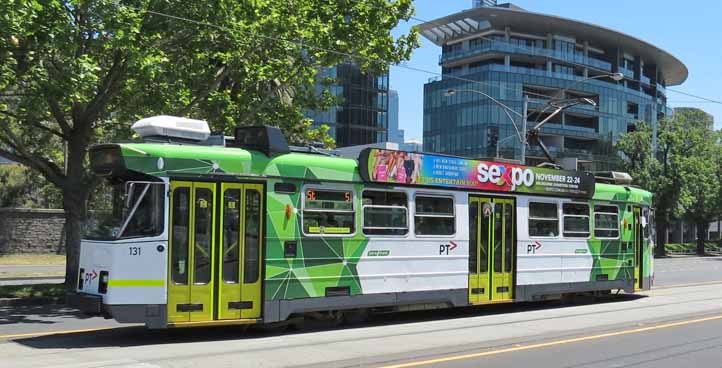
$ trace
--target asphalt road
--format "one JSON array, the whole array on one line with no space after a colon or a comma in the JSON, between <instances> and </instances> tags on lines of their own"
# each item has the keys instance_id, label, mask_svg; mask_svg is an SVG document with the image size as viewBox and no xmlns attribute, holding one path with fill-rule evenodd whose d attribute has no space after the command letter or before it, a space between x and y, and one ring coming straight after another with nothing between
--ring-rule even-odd
<instances>
[{"instance_id":1,"label":"asphalt road","mask_svg":"<svg viewBox=\"0 0 722 368\"><path fill-rule=\"evenodd\" d=\"M500 352L499 349L480 352L476 356L460 355L441 358L446 360L437 362L432 366L453 368L470 367L519 367L530 366L530 362L534 362L533 367L575 368L579 367L590 368L625 367L651 368L670 367L722 367L722 319L704 320L703 322L686 324L686 320L675 322L652 326L648 330L637 333L629 333L594 339L578 341L573 338L539 343L539 348L520 349L509 353ZM410 361L407 367L418 366L413 364L427 361Z\"/></svg>"},{"instance_id":2,"label":"asphalt road","mask_svg":"<svg viewBox=\"0 0 722 368\"><path fill-rule=\"evenodd\" d=\"M233 327L156 331L147 331L143 327L119 325L111 320L84 317L69 309L57 307L0 308L0 367L118 367L141 368L164 367L277 367L296 366L323 367L380 366L413 367L419 366L458 367L513 367L532 364L536 367L680 367L722 367L722 257L714 258L670 258L656 261L656 290L638 295L624 295L599 303L583 305L562 305L558 303L539 303L405 313L381 316L359 326L340 328L325 324L306 325L299 330L271 330L254 328L245 332ZM37 334L63 332L45 336Z\"/></svg>"},{"instance_id":3,"label":"asphalt road","mask_svg":"<svg viewBox=\"0 0 722 368\"><path fill-rule=\"evenodd\" d=\"M654 286L659 287L695 283L718 281L722 281L722 257L676 257L657 259L654 260L655 277Z\"/></svg>"}]
</instances>

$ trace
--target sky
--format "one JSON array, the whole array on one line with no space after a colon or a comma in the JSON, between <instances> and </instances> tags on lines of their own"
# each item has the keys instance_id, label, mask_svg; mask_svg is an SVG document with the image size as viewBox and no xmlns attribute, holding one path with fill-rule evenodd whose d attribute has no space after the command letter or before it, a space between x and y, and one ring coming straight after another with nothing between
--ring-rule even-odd
<instances>
[{"instance_id":1,"label":"sky","mask_svg":"<svg viewBox=\"0 0 722 368\"><path fill-rule=\"evenodd\" d=\"M722 100L722 1L718 0L656 0L514 0L514 4L532 12L549 14L595 24L622 32L652 44L670 53L682 61L689 70L689 78L679 86L668 86L667 95L669 105L673 107L687 106L701 108L714 116L716 129L722 129L722 104L705 102L695 98L674 92L670 89L705 97L717 101ZM421 140L423 119L423 85L436 74L415 71L394 66L390 70L390 85L399 93L399 127L405 130L405 138ZM470 8L472 0L415 0L416 18L429 21ZM415 50L407 66L436 73L442 72L437 60L442 49L420 35L421 47ZM416 19L401 23L392 33L396 36L407 33L411 26L421 24Z\"/></svg>"}]
</instances>

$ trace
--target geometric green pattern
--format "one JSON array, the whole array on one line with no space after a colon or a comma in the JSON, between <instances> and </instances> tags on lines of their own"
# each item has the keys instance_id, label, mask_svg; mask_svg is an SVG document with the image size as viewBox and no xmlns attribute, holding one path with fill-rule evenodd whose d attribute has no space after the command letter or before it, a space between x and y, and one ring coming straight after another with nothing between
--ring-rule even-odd
<instances>
[{"instance_id":1,"label":"geometric green pattern","mask_svg":"<svg viewBox=\"0 0 722 368\"><path fill-rule=\"evenodd\" d=\"M358 276L357 265L365 249L368 240L358 234L353 237L338 238L324 237L301 237L301 201L300 188L301 182L296 182L299 189L295 194L268 193L267 202L269 213L268 219L265 294L265 300L323 297L327 287L349 287L351 295L361 294L362 290ZM284 245L286 241L296 241L296 257L288 258L284 256ZM286 219L285 211L287 203L297 210L292 212L290 219Z\"/></svg>"}]
</instances>

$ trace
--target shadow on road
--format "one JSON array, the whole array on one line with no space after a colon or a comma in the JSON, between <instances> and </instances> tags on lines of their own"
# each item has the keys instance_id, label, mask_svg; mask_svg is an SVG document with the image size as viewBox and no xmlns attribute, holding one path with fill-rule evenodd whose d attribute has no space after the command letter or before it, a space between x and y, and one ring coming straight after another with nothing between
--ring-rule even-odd
<instances>
[{"instance_id":1,"label":"shadow on road","mask_svg":"<svg viewBox=\"0 0 722 368\"><path fill-rule=\"evenodd\" d=\"M48 325L63 322L63 319L86 319L90 317L81 313L75 309L69 308L63 305L43 305L41 306L24 306L0 307L0 325L15 324L46 324Z\"/></svg>"},{"instance_id":2,"label":"shadow on road","mask_svg":"<svg viewBox=\"0 0 722 368\"><path fill-rule=\"evenodd\" d=\"M38 349L74 349L108 347L128 347L182 343L205 342L260 338L272 336L278 336L369 327L455 319L502 314L509 314L539 310L566 308L588 303L564 304L557 301L528 303L487 305L483 306L382 314L373 315L368 321L352 325L338 325L329 321L306 321L300 324L287 324L279 326L252 326L246 329L238 326L212 327L159 330L148 330L141 326L123 327L99 331L72 333L26 338L14 340L15 343ZM593 302L594 304L609 303L621 304L647 297L643 295L629 294L622 294ZM491 321L487 326L497 324Z\"/></svg>"}]
</instances>

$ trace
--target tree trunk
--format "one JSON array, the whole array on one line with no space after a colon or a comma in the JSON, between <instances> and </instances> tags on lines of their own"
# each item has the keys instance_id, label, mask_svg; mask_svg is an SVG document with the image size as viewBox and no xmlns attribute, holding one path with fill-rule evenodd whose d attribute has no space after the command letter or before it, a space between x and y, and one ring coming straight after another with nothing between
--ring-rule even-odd
<instances>
[{"instance_id":1,"label":"tree trunk","mask_svg":"<svg viewBox=\"0 0 722 368\"><path fill-rule=\"evenodd\" d=\"M705 255L705 245L707 238L707 223L702 221L696 222L697 232L697 255Z\"/></svg>"},{"instance_id":2,"label":"tree trunk","mask_svg":"<svg viewBox=\"0 0 722 368\"><path fill-rule=\"evenodd\" d=\"M87 207L87 201L90 190L90 186L86 179L87 175L84 163L86 155L87 141L87 134L79 134L68 142L68 150L65 181L62 187L63 199L63 207L65 212L66 222L65 232L66 240L66 273L65 286L68 291L75 290L78 278L81 232L82 222L86 219Z\"/></svg>"},{"instance_id":3,"label":"tree trunk","mask_svg":"<svg viewBox=\"0 0 722 368\"><path fill-rule=\"evenodd\" d=\"M81 231L81 223L82 221L76 210L71 210L69 206L65 203L65 221L66 219L65 230L66 261L65 282L65 286L68 291L72 291L76 289L78 279Z\"/></svg>"},{"instance_id":4,"label":"tree trunk","mask_svg":"<svg viewBox=\"0 0 722 368\"><path fill-rule=\"evenodd\" d=\"M87 189L83 188L74 189L70 188L63 191L64 201L63 199L66 224L65 223L66 252L66 277L65 282L66 288L70 291L76 288L78 278L81 232L81 225L85 218L86 206Z\"/></svg>"}]
</instances>

